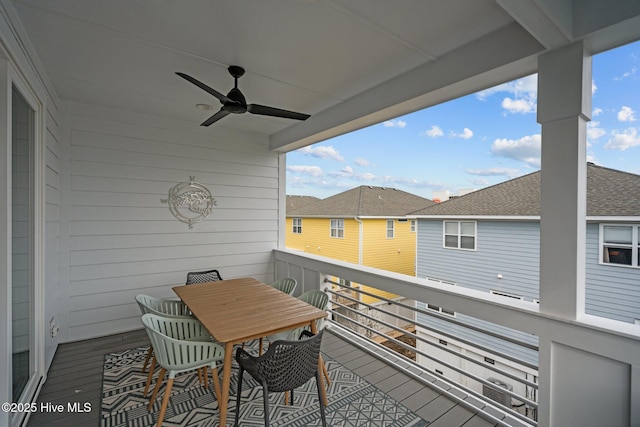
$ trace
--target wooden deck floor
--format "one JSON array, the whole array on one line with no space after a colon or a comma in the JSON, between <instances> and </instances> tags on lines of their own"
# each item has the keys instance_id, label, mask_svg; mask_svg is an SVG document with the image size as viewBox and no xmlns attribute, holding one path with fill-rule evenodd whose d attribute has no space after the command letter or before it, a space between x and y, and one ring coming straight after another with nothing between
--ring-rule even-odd
<instances>
[{"instance_id":1,"label":"wooden deck floor","mask_svg":"<svg viewBox=\"0 0 640 427\"><path fill-rule=\"evenodd\" d=\"M54 359L46 381L39 396L38 405L42 402L62 405L66 408L68 402L91 403L91 411L83 413L34 413L29 420L27 426L32 427L43 427L99 426L99 415L103 358L105 353L123 350L148 343L146 333L142 330L104 337L60 345ZM325 333L323 341L323 352L388 394L425 419L431 421L430 427L484 427L495 425L447 397L422 384L379 359L360 349L332 333Z\"/></svg>"}]
</instances>

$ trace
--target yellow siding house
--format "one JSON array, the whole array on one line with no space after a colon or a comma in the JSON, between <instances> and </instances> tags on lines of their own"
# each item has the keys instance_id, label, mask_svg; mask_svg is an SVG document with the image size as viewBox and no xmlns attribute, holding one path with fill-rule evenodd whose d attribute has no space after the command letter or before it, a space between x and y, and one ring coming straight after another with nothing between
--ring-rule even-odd
<instances>
[{"instance_id":1,"label":"yellow siding house","mask_svg":"<svg viewBox=\"0 0 640 427\"><path fill-rule=\"evenodd\" d=\"M405 214L433 205L433 201L403 191L391 188L367 186L361 186L322 200L317 199L313 200L299 196L287 196L287 218L286 247L340 260L409 275L415 275L416 245L415 220L408 220ZM394 295L365 288L362 289L392 299ZM374 298L364 297L363 302L375 302Z\"/></svg>"}]
</instances>

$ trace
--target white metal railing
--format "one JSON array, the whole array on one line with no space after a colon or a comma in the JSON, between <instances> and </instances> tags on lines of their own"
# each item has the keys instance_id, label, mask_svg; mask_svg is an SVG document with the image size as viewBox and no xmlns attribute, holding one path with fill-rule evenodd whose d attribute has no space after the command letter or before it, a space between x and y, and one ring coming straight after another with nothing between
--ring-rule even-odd
<instances>
[{"instance_id":1,"label":"white metal railing","mask_svg":"<svg viewBox=\"0 0 640 427\"><path fill-rule=\"evenodd\" d=\"M621 418L629 420L629 424L640 423L640 332L638 326L582 314L573 320L542 312L537 303L517 300L507 300L499 296L459 286L454 287L437 281L419 278L326 258L289 249L278 249L273 251L277 277L289 276L298 279L298 290L326 289L332 285L324 280L333 276L375 288L416 301L427 301L431 304L487 322L537 336L540 344L539 355L540 370L539 385L539 425L551 425L554 418L567 416L576 411L621 419L620 410L625 414ZM615 376L616 382L607 382L610 375Z\"/></svg>"},{"instance_id":2,"label":"white metal railing","mask_svg":"<svg viewBox=\"0 0 640 427\"><path fill-rule=\"evenodd\" d=\"M459 366L452 361L445 361L420 348L434 348L458 358L492 372L496 376L510 380L521 385L523 390L534 390L533 395L537 395L538 384L525 378L462 352L450 349L446 344L427 340L419 334L411 332L399 325L410 325L424 329L434 330L432 326L420 322L416 315L434 317L449 323L455 323L463 328L484 333L507 342L537 351L537 346L489 331L481 331L476 327L418 307L416 303L408 304L397 298L391 299L333 280L325 279L332 287L325 290L331 295L331 309L332 317L335 322L372 339L379 337L385 341L393 343L414 354L433 361L454 371L481 386L483 390L490 390L489 395L507 397L502 409L514 417L530 424L536 425L538 403L527 396L498 386L487 379ZM512 356L447 333L445 329L434 329L439 334L448 336L496 358L508 359L518 364L537 370L536 366ZM400 355L412 363L445 381L451 381L442 374L433 369L429 369L406 356ZM412 346L393 337L392 330L415 340L416 345ZM458 383L457 386L479 399L484 399L484 395L476 390ZM375 304L368 304L362 301L362 294L380 301ZM400 308L412 314L407 318L388 307ZM522 403L515 405L524 409L523 413L512 409L511 398Z\"/></svg>"}]
</instances>

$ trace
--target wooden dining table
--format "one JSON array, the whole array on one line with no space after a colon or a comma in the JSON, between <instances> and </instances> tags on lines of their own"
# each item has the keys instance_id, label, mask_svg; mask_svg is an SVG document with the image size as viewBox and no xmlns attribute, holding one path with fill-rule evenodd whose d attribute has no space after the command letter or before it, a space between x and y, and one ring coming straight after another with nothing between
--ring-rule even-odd
<instances>
[{"instance_id":1,"label":"wooden dining table","mask_svg":"<svg viewBox=\"0 0 640 427\"><path fill-rule=\"evenodd\" d=\"M323 318L327 315L326 311L319 309L253 278L246 277L199 284L179 286L172 288L216 341L224 344L225 350L221 396L217 396L220 410L220 425L225 426L228 407L232 360L234 345L280 332L309 325L312 333L316 333L316 320ZM322 398L326 405L327 400L324 384L321 383Z\"/></svg>"}]
</instances>

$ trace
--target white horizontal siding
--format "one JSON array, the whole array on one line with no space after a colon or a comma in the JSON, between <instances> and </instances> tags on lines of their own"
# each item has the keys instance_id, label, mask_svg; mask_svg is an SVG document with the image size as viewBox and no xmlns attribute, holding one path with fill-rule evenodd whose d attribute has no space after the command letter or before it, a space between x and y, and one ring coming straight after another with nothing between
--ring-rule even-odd
<instances>
[{"instance_id":1,"label":"white horizontal siding","mask_svg":"<svg viewBox=\"0 0 640 427\"><path fill-rule=\"evenodd\" d=\"M66 258L63 231L64 227L62 210L63 202L63 184L61 178L63 150L61 142L61 114L54 98L48 98L44 119L45 128L44 137L44 198L45 202L44 211L44 314L44 354L45 370L49 367L51 363L61 336L52 337L49 331L50 324L65 325L68 319L67 311L68 305L65 301L67 288L63 271L63 265Z\"/></svg>"},{"instance_id":2,"label":"white horizontal siding","mask_svg":"<svg viewBox=\"0 0 640 427\"><path fill-rule=\"evenodd\" d=\"M436 278L453 282L460 286L485 291L492 289L523 296L528 301L538 297L539 255L539 227L537 223L519 222L514 223L481 221L477 223L477 250L472 251L443 248L442 241L442 221L432 221L420 220L418 230L417 263L418 276ZM498 274L502 275L502 279L498 279Z\"/></svg>"},{"instance_id":3,"label":"white horizontal siding","mask_svg":"<svg viewBox=\"0 0 640 427\"><path fill-rule=\"evenodd\" d=\"M188 271L217 268L225 279L248 275L265 280L273 279L273 249L277 246L278 230L279 163L278 154L270 152L266 140L257 140L253 135L221 133L216 127L205 128L177 123L168 124L158 118L138 116L134 125L127 114L99 107L70 104L69 135L70 168L68 173L69 191L69 339L74 340L139 328L139 310L133 299L137 293L144 293L164 297L175 296L170 288L184 283ZM194 224L193 229L176 219L162 199L167 199L169 189L179 183L188 181L191 175L209 190L216 201L213 211L203 222Z\"/></svg>"}]
</instances>

